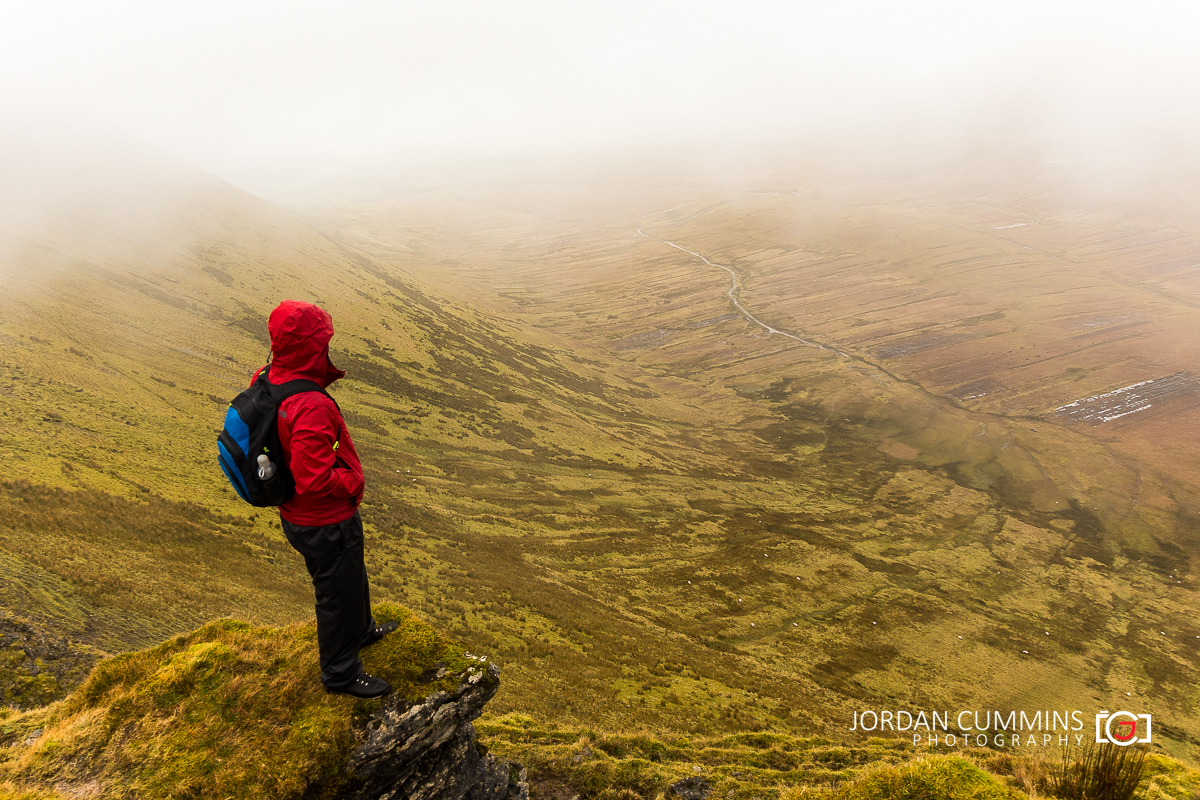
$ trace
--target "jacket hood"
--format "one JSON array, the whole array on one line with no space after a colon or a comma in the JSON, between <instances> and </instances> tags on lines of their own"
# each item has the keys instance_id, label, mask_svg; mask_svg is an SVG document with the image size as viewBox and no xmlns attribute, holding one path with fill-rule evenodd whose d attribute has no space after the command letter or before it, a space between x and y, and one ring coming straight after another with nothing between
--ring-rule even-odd
<instances>
[{"instance_id":1,"label":"jacket hood","mask_svg":"<svg viewBox=\"0 0 1200 800\"><path fill-rule=\"evenodd\" d=\"M334 333L331 315L318 306L301 301L285 300L271 312L268 322L272 355L270 378L272 383L277 384L296 379L309 379L325 388L346 374L329 361L329 343Z\"/></svg>"}]
</instances>

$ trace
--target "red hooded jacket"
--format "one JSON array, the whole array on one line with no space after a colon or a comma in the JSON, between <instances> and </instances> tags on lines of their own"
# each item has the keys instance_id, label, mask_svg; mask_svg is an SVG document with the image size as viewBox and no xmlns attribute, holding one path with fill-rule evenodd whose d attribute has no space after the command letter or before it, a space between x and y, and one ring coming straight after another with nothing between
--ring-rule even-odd
<instances>
[{"instance_id":1,"label":"red hooded jacket","mask_svg":"<svg viewBox=\"0 0 1200 800\"><path fill-rule=\"evenodd\" d=\"M304 392L285 399L280 407L277 426L285 456L296 485L295 495L279 508L284 521L303 526L322 526L344 521L353 515L363 496L364 478L360 460L340 412L331 399L317 392ZM312 380L324 388L345 375L330 363L328 352L329 344L334 332L330 314L315 305L287 299L271 312L268 323L272 354L269 376L272 385L298 379Z\"/></svg>"}]
</instances>

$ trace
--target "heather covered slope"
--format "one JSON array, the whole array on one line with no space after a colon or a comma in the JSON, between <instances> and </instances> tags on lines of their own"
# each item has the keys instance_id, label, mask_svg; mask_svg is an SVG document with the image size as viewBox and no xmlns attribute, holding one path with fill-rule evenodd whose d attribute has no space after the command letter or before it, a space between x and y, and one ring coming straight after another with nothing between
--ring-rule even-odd
<instances>
[{"instance_id":1,"label":"heather covered slope","mask_svg":"<svg viewBox=\"0 0 1200 800\"><path fill-rule=\"evenodd\" d=\"M1116 518L1108 506L1130 465L1061 422L970 407L896 375L887 364L767 333L730 310L728 275L659 240L679 234L649 224L701 225L712 207L722 234L770 250L750 221L776 214L770 183L746 191L696 179L584 179L416 195L298 217L181 166L136 160L115 172L123 189L100 202L45 202L42 216L6 224L0 306L0 417L11 432L0 444L6 471L0 493L0 603L111 652L152 644L226 614L264 625L297 622L312 614L306 575L269 514L238 506L215 468L212 443L226 403L266 357L265 316L282 296L321 302L335 317L334 359L350 373L334 390L363 454L369 488L364 507L374 597L401 602L504 666L506 686L490 707L552 724L715 737L755 729L849 741L851 712L864 708L1143 708L1155 718L1156 744L1183 759L1194 759L1197 649L1190 496L1146 470L1136 512Z\"/></svg>"}]
</instances>

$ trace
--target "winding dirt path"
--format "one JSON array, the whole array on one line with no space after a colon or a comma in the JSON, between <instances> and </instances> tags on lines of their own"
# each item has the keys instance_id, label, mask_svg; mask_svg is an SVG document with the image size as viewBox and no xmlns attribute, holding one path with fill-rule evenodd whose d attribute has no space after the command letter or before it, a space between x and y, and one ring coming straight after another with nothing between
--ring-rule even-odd
<instances>
[{"instance_id":1,"label":"winding dirt path","mask_svg":"<svg viewBox=\"0 0 1200 800\"><path fill-rule=\"evenodd\" d=\"M700 253L688 249L674 242L657 237L645 232L645 228L684 222L712 210L715 206L704 209L682 220L658 223L637 228L635 234L660 242L697 258L708 266L718 268L728 273L731 279L731 287L726 295L730 302L746 320L763 329L769 334L779 335L791 339L804 345L836 353L847 358L853 357L849 354L824 345L775 328L761 320L740 302L741 283L737 272L731 267L713 262ZM664 213L692 204L686 203L654 214ZM777 196L777 192L762 197Z\"/></svg>"}]
</instances>

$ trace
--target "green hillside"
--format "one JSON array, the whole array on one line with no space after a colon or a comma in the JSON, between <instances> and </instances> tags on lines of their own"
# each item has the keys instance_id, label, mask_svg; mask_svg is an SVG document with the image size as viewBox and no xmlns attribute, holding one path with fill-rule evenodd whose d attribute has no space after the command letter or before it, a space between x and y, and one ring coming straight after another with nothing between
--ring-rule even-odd
<instances>
[{"instance_id":1,"label":"green hillside","mask_svg":"<svg viewBox=\"0 0 1200 800\"><path fill-rule=\"evenodd\" d=\"M1116 519L1103 503L1129 469L1100 445L1050 421L973 411L865 361L770 335L730 311L727 279L624 223L694 195L698 206L742 195L721 188L649 187L633 193L576 186L551 216L533 203L529 186L422 195L369 207L313 212L308 221L182 166L144 156L110 166L92 182L120 191L44 199L40 214L4 223L0 285L0 606L109 652L150 645L224 615L275 626L309 619L312 589L271 513L240 506L216 469L213 442L226 404L267 357L265 315L283 297L317 301L334 315L333 360L349 374L334 390L363 457L369 486L363 507L373 598L401 603L502 665L505 684L490 713L526 715L538 724L713 738L754 730L856 743L851 715L864 709L1082 709L1085 714L1128 707L1154 714L1156 748L1190 763L1197 759L1196 671L1200 640L1187 539L1195 518L1166 482L1145 473L1146 511Z\"/></svg>"}]
</instances>

